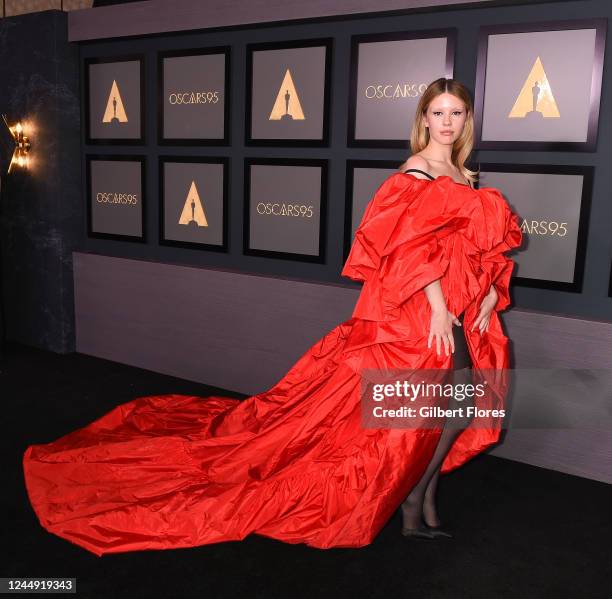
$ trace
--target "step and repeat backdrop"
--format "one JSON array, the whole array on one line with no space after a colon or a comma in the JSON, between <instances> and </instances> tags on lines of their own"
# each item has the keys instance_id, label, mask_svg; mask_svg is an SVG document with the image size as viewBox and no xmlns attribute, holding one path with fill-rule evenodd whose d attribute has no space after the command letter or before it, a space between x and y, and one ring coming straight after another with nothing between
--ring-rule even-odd
<instances>
[{"instance_id":1,"label":"step and repeat backdrop","mask_svg":"<svg viewBox=\"0 0 612 599\"><path fill-rule=\"evenodd\" d=\"M409 155L409 138L417 102L428 84L439 77L455 78L459 29L452 27L351 34L349 52L338 53L336 36L247 43L244 32L228 32L228 44L155 50L150 40L131 40L128 47L142 51L118 52L110 41L99 47L104 51L94 56L92 46L82 46L84 188L87 205L87 237L108 243L135 242L149 247L174 246L181 253L210 252L329 265L339 274L366 206L381 183L395 172ZM473 68L475 115L474 149L529 152L534 161L472 161L470 167L480 169L480 186L499 188L519 215L525 243L513 257L517 262L513 280L516 285L581 293L583 284L591 202L596 171L588 157L597 150L607 22L606 17L484 25L476 28L477 42L467 61ZM342 204L343 219L329 226L330 202ZM342 195L330 196L331 164L342 187ZM565 156L570 152L586 159L568 164L550 160L557 153ZM612 297L612 265L606 287ZM264 31L275 32L274 27L257 29L259 41ZM333 115L344 122L334 128ZM164 46L177 39L165 37ZM229 226L238 219L242 227ZM254 270L250 261L244 271Z\"/></svg>"}]
</instances>

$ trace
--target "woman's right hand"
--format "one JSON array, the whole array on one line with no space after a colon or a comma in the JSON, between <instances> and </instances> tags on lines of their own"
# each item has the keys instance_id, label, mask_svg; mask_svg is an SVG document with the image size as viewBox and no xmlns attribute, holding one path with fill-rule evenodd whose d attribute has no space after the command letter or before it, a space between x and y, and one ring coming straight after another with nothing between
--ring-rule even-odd
<instances>
[{"instance_id":1,"label":"woman's right hand","mask_svg":"<svg viewBox=\"0 0 612 599\"><path fill-rule=\"evenodd\" d=\"M452 325L455 324L461 327L461 321L451 312L445 308L438 310L433 310L431 316L430 331L428 339L428 348L430 348L433 339L435 338L437 355L440 355L440 343L443 342L446 355L449 355L449 348L454 354L455 348L452 330Z\"/></svg>"}]
</instances>

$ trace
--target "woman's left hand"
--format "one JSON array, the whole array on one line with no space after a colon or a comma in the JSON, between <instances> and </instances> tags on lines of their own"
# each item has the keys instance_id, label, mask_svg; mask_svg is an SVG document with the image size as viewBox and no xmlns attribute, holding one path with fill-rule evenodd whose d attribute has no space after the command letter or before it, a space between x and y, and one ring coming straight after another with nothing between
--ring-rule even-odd
<instances>
[{"instance_id":1,"label":"woman's left hand","mask_svg":"<svg viewBox=\"0 0 612 599\"><path fill-rule=\"evenodd\" d=\"M491 314L498 300L498 294L493 285L492 284L488 294L484 297L480 306L479 313L472 326L471 330L478 326L481 334L488 329Z\"/></svg>"}]
</instances>

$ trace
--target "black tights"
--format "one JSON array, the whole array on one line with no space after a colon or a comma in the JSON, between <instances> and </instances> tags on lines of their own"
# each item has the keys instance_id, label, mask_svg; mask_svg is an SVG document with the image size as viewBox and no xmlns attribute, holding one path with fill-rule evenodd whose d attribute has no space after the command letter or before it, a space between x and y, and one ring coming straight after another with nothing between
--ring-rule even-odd
<instances>
[{"instance_id":1,"label":"black tights","mask_svg":"<svg viewBox=\"0 0 612 599\"><path fill-rule=\"evenodd\" d=\"M440 526L441 522L438 518L435 499L440 470L443 461L456 437L468 426L472 418L466 414L468 406L473 405L473 399L467 396L462 401L458 401L453 397L449 398L448 408L464 407L463 417L447 418L432 458L424 473L402 504L403 526L407 528L419 528L422 524L422 519L428 526ZM453 384L462 383L472 383L471 367L463 334L463 330L459 328L454 336L456 345L455 350L455 369L451 372Z\"/></svg>"}]
</instances>

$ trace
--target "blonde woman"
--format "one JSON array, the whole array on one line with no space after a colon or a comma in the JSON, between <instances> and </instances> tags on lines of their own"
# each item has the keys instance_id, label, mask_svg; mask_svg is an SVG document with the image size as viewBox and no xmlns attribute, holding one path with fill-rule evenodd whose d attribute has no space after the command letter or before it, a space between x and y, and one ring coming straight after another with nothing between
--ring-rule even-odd
<instances>
[{"instance_id":1,"label":"blonde woman","mask_svg":"<svg viewBox=\"0 0 612 599\"><path fill-rule=\"evenodd\" d=\"M401 505L403 535L423 539L449 538L434 509L438 475L454 469L499 440L500 418L457 418L432 427L372 426L362 420L362 376L365 369L432 369L458 378L469 375L469 368L499 371L508 366L507 341L496 312L509 305L508 287L513 263L504 253L520 244L521 230L503 197L495 188L472 189L474 174L463 166L472 146L472 106L465 88L456 81L440 79L430 84L421 99L411 139L413 154L403 166L380 185L366 209L341 275L364 283L352 316L314 343L272 388L242 400L219 396L156 395L132 399L88 425L53 442L28 446L23 457L25 481L31 505L44 528L98 555L145 549L166 549L240 540L252 533L318 548L361 547L370 543ZM503 404L504 388L494 380L476 407Z\"/></svg>"},{"instance_id":2,"label":"blonde woman","mask_svg":"<svg viewBox=\"0 0 612 599\"><path fill-rule=\"evenodd\" d=\"M400 168L400 172L422 179L434 180L440 177L447 177L458 185L473 187L477 180L477 173L466 168L465 163L472 150L474 125L472 102L468 91L460 82L450 79L440 78L429 85L418 104L410 140L412 155ZM435 496L441 465L453 441L460 432L461 419L455 419L452 426L445 427L428 468L402 504L404 523L403 534L425 538L453 536L442 528L436 509ZM442 346L445 353L454 352L453 381L471 382L470 372L472 365L465 336L461 327L453 333L452 326L463 327L463 318L449 310L438 278L423 288L431 308L431 316L428 347L434 342L438 353ZM478 327L481 333L487 330L491 315L499 299L495 286L491 285L479 308L479 312L471 327ZM463 409L465 424L470 420Z\"/></svg>"}]
</instances>

